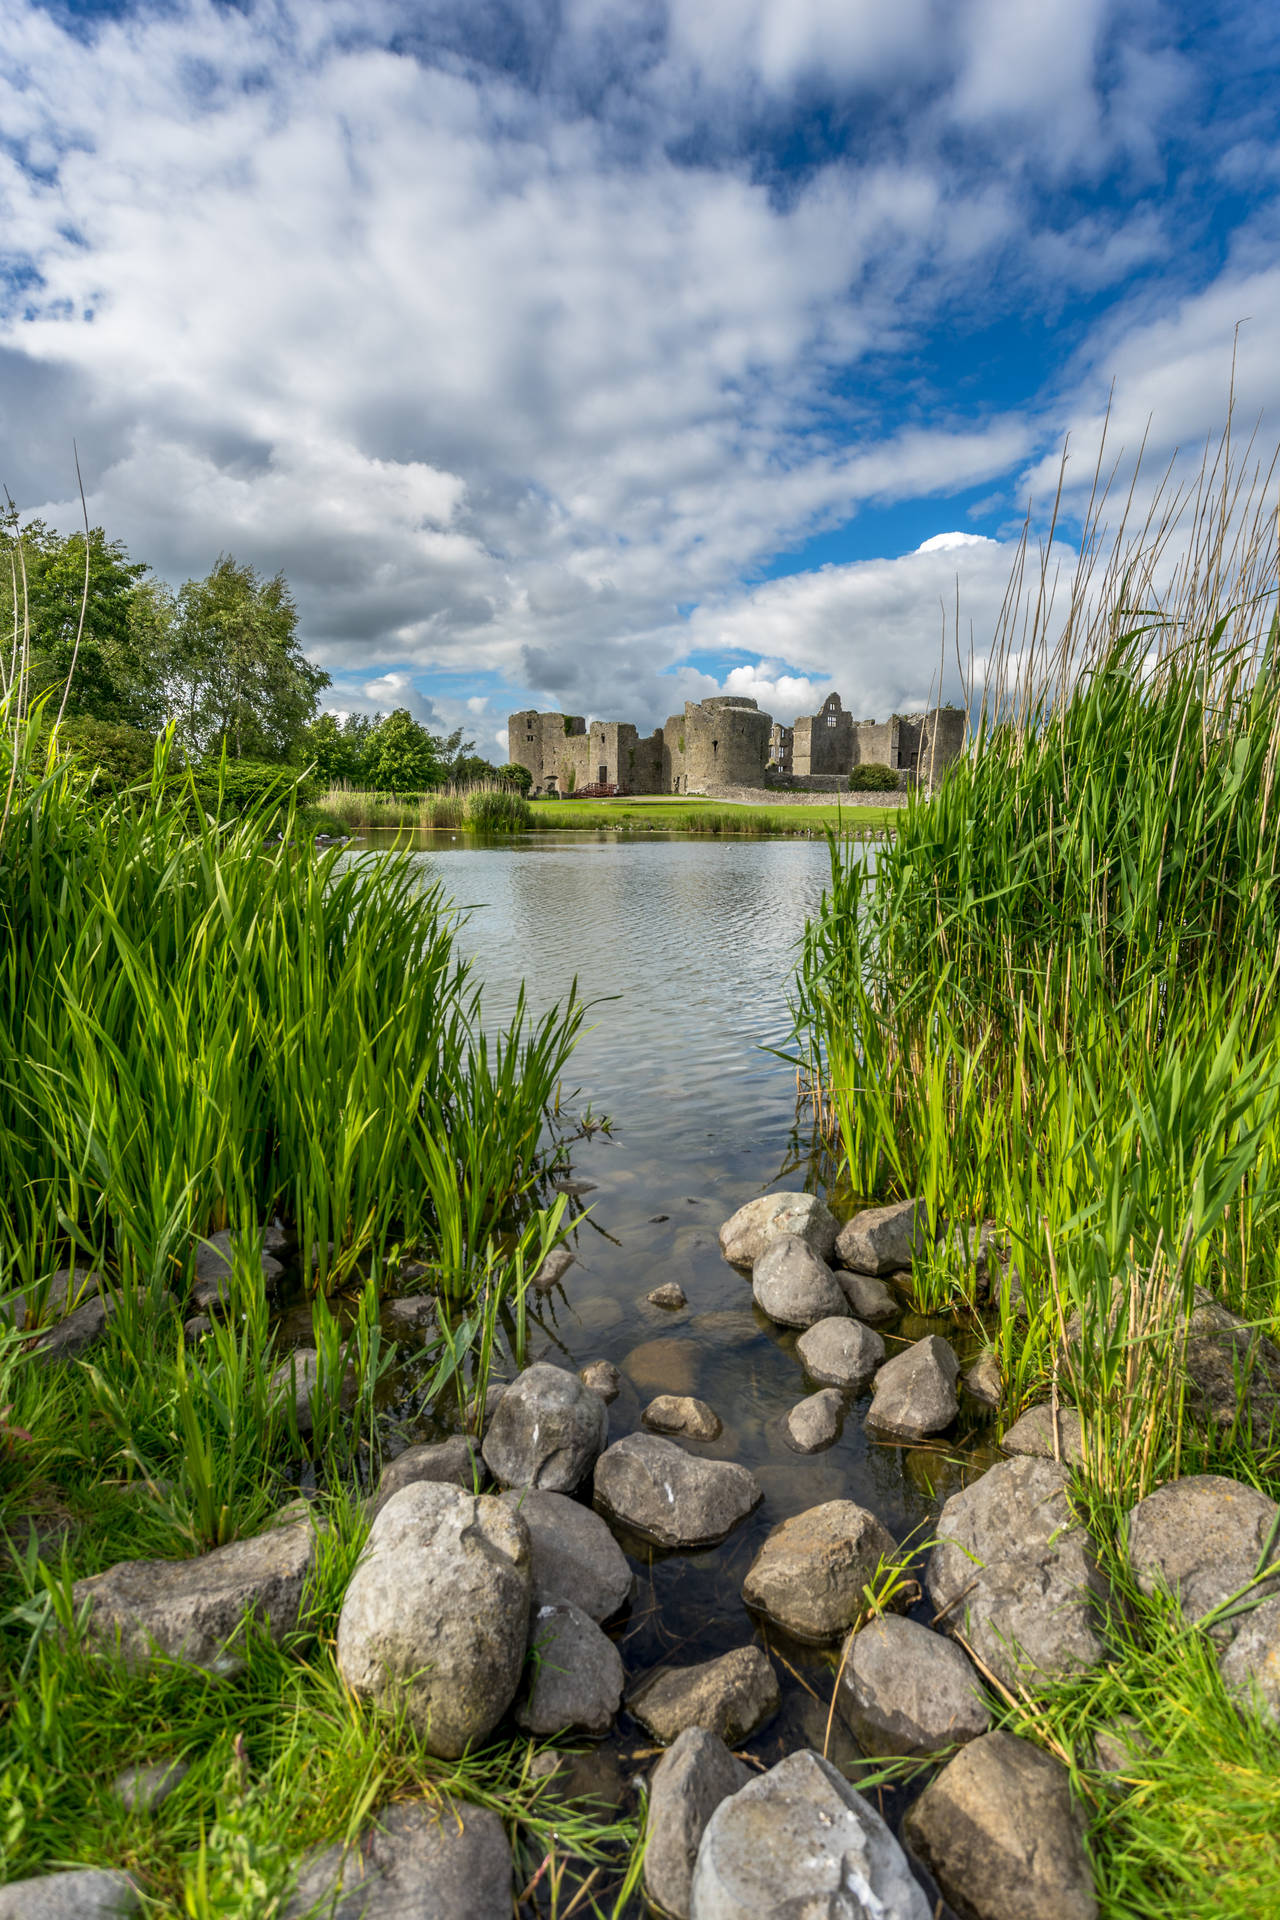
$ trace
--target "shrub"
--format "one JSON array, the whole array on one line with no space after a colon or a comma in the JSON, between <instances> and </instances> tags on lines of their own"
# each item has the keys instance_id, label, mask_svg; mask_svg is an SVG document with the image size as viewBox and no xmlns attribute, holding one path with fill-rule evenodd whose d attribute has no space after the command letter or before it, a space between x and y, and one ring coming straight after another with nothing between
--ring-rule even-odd
<instances>
[{"instance_id":1,"label":"shrub","mask_svg":"<svg viewBox=\"0 0 1280 1920\"><path fill-rule=\"evenodd\" d=\"M899 774L895 769L876 763L866 763L854 767L851 772L848 785L851 792L882 792L897 791L899 786Z\"/></svg>"},{"instance_id":2,"label":"shrub","mask_svg":"<svg viewBox=\"0 0 1280 1920\"><path fill-rule=\"evenodd\" d=\"M195 774L195 789L200 802L211 816L219 818L237 818L252 811L262 811L265 820L275 820L286 811L291 801L302 809L314 805L321 795L322 783L314 774L299 775L296 769L281 765L245 759L205 763Z\"/></svg>"},{"instance_id":3,"label":"shrub","mask_svg":"<svg viewBox=\"0 0 1280 1920\"><path fill-rule=\"evenodd\" d=\"M529 769L516 763L506 763L497 769L496 777L503 785L517 789L520 793L527 795L532 787L533 777Z\"/></svg>"}]
</instances>

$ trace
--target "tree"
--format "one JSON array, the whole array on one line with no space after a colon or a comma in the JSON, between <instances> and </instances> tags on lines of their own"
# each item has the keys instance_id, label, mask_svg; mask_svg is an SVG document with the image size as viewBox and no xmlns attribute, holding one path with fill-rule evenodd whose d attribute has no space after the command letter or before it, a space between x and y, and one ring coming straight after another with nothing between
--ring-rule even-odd
<instances>
[{"instance_id":1,"label":"tree","mask_svg":"<svg viewBox=\"0 0 1280 1920\"><path fill-rule=\"evenodd\" d=\"M277 762L298 759L305 749L320 690L329 684L329 676L306 659L296 639L297 611L282 573L264 580L252 566L237 566L232 556L222 555L205 580L189 580L178 595L175 640L168 689L172 709L190 748L196 754Z\"/></svg>"},{"instance_id":2,"label":"tree","mask_svg":"<svg viewBox=\"0 0 1280 1920\"><path fill-rule=\"evenodd\" d=\"M497 778L501 783L514 789L525 795L529 793L533 783L533 777L529 769L517 763L507 763L497 768Z\"/></svg>"},{"instance_id":3,"label":"tree","mask_svg":"<svg viewBox=\"0 0 1280 1920\"><path fill-rule=\"evenodd\" d=\"M500 777L499 769L479 755L461 753L450 768L449 778L458 785L497 781Z\"/></svg>"},{"instance_id":4,"label":"tree","mask_svg":"<svg viewBox=\"0 0 1280 1920\"><path fill-rule=\"evenodd\" d=\"M167 588L150 577L147 564L131 560L123 544L108 540L100 526L88 532L88 587L86 595L86 535L62 536L38 519L21 523L11 500L0 517L0 545L5 563L0 571L0 625L7 661L17 621L20 646L24 623L30 632L30 697L49 696L55 714L70 676L64 713L154 733L164 721L163 648L155 645L157 621L162 620Z\"/></svg>"},{"instance_id":5,"label":"tree","mask_svg":"<svg viewBox=\"0 0 1280 1920\"><path fill-rule=\"evenodd\" d=\"M442 783L446 770L441 751L443 743L415 721L406 708L377 718L369 737L366 761L368 785L378 790L399 793L420 791Z\"/></svg>"}]
</instances>

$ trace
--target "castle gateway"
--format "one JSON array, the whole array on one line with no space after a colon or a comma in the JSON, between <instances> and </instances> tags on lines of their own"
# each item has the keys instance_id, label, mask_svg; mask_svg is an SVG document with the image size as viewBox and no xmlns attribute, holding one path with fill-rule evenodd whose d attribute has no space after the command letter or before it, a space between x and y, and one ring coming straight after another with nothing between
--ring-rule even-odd
<instances>
[{"instance_id":1,"label":"castle gateway","mask_svg":"<svg viewBox=\"0 0 1280 1920\"><path fill-rule=\"evenodd\" d=\"M856 765L880 764L900 772L900 785L931 784L965 748L965 713L956 708L936 708L927 713L892 716L887 722L857 721L844 711L839 694L830 695L818 714L798 720L793 728L781 727L746 696L726 695L689 703L651 735L642 737L631 723L587 720L582 716L528 711L509 716L508 759L530 771L533 793L567 795L604 789L633 794L711 794L731 788L787 787L839 791Z\"/></svg>"}]
</instances>

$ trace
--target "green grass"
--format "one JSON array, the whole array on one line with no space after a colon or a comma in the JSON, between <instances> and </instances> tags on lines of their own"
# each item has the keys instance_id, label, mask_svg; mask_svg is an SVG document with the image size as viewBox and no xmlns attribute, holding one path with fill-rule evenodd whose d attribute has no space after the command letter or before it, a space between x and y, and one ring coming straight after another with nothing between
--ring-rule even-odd
<instances>
[{"instance_id":1,"label":"green grass","mask_svg":"<svg viewBox=\"0 0 1280 1920\"><path fill-rule=\"evenodd\" d=\"M1048 630L1049 593L1031 576L1024 605L1013 594L991 655L973 752L950 769L930 803L910 802L872 871L833 842L831 885L808 935L795 990L796 1029L817 1107L857 1193L925 1195L935 1218L1005 1228L1026 1301L1017 1312L1007 1280L984 1308L972 1266L938 1255L916 1277L920 1305L983 1317L1002 1360L1006 1420L1054 1388L1086 1413L1085 1491L1109 1543L1135 1499L1179 1472L1223 1471L1280 1496L1280 1436L1200 1431L1188 1408L1180 1362L1186 1315L1200 1286L1270 1335L1280 1333L1280 1082L1280 843L1275 779L1280 748L1275 512L1223 449L1217 478L1185 516L1160 499L1144 532L1118 538L1106 566L1082 566ZM1280 1905L1274 1863L1258 1859L1280 1803L1280 1748L1275 1731L1243 1726L1226 1702L1205 1640L1140 1603L1118 1627L1118 1654L1101 1679L1054 1691L1026 1714L1041 1739L1074 1755L1113 1711L1134 1712L1154 1748L1120 1798L1096 1802L1103 1909L1112 1914L1256 1914ZM1062 1330L1079 1314L1082 1338L1067 1348ZM1191 559L1173 565L1174 535Z\"/></svg>"},{"instance_id":2,"label":"green grass","mask_svg":"<svg viewBox=\"0 0 1280 1920\"><path fill-rule=\"evenodd\" d=\"M839 805L834 802L811 805L755 807L693 797L635 796L582 802L541 798L524 803L523 815L511 818L507 831L537 830L682 833L722 837L791 835L808 837L831 829L858 836L892 830L897 818L897 808ZM430 829L464 830L477 824L468 816L473 804L466 796L445 795L403 799L392 795L334 790L324 798L325 812L354 833L371 830Z\"/></svg>"}]
</instances>

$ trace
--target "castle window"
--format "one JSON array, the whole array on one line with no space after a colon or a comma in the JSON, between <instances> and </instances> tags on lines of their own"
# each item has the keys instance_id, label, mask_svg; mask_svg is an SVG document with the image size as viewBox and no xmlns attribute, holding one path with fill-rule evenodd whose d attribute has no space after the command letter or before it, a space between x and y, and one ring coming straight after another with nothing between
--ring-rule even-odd
<instances>
[{"instance_id":1,"label":"castle window","mask_svg":"<svg viewBox=\"0 0 1280 1920\"><path fill-rule=\"evenodd\" d=\"M826 719L826 724L830 727L836 726L836 714L833 712L828 712Z\"/></svg>"}]
</instances>

